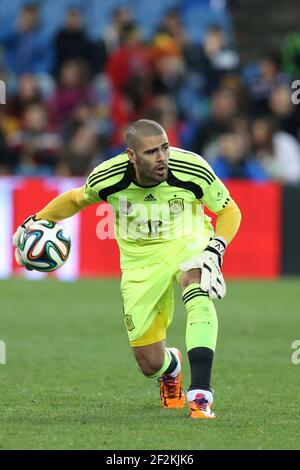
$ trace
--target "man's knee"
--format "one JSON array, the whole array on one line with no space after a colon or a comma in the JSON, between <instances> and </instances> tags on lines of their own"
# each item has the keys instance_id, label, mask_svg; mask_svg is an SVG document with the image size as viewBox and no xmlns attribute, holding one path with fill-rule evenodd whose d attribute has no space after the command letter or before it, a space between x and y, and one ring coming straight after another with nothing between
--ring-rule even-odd
<instances>
[{"instance_id":1,"label":"man's knee","mask_svg":"<svg viewBox=\"0 0 300 470\"><path fill-rule=\"evenodd\" d=\"M164 362L164 348L156 348L150 347L154 345L148 345L150 346L137 347L133 348L134 355L139 369L145 376L152 376L156 374L163 366Z\"/></svg>"},{"instance_id":2,"label":"man's knee","mask_svg":"<svg viewBox=\"0 0 300 470\"><path fill-rule=\"evenodd\" d=\"M196 283L200 283L201 275L201 270L199 269L192 269L188 271L187 271L182 274L181 281L181 286L183 290L189 286L191 284Z\"/></svg>"},{"instance_id":3,"label":"man's knee","mask_svg":"<svg viewBox=\"0 0 300 470\"><path fill-rule=\"evenodd\" d=\"M153 376L161 369L163 365L163 361L159 362L154 362L150 361L147 359L137 359L136 361L139 369L142 373L144 375L149 377Z\"/></svg>"}]
</instances>

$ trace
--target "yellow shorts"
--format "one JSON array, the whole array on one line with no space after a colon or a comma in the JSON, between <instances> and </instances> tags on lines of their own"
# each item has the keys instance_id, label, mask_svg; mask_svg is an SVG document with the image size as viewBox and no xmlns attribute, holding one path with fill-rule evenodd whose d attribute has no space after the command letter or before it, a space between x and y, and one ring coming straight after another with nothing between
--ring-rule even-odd
<instances>
[{"instance_id":1,"label":"yellow shorts","mask_svg":"<svg viewBox=\"0 0 300 470\"><path fill-rule=\"evenodd\" d=\"M124 313L124 319L131 346L135 347L149 345L165 339L167 329L171 322L173 317L174 305L174 292L173 287L175 281L179 283L182 273L179 269L180 263L200 253L201 249L199 242L189 244L185 241L178 243L178 248L173 255L168 257L160 262L144 267L140 267L133 269L124 269L122 273L121 286L121 291L123 299ZM204 233L202 244L202 249L207 246L209 240L213 234L213 227L208 223Z\"/></svg>"},{"instance_id":2,"label":"yellow shorts","mask_svg":"<svg viewBox=\"0 0 300 470\"><path fill-rule=\"evenodd\" d=\"M121 286L121 290L124 306L124 319L128 334L131 346L144 346L158 342L166 338L166 331L172 320L174 308L174 298L173 285L176 278L180 273L177 268L163 261L146 267L124 270L122 274Z\"/></svg>"}]
</instances>

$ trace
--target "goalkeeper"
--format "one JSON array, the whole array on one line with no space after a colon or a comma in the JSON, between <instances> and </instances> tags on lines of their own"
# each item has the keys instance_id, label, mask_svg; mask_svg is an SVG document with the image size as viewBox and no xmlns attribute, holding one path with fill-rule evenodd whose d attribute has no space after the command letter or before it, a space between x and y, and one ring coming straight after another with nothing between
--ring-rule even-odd
<instances>
[{"instance_id":1,"label":"goalkeeper","mask_svg":"<svg viewBox=\"0 0 300 470\"><path fill-rule=\"evenodd\" d=\"M218 321L213 300L225 298L226 286L221 270L224 253L238 230L241 218L240 211L224 184L220 181L206 161L199 155L169 146L167 135L164 129L155 121L143 119L132 124L127 131L127 148L125 152L98 165L88 177L85 186L64 193L52 200L48 205L26 220L17 230L13 238L17 263L22 264L18 250L20 233L35 220L42 219L58 222L75 214L88 205L105 200L113 206L115 214L115 233L120 250L121 278L121 290L124 306L124 319L131 347L139 370L145 376L159 380L161 406L165 408L183 408L188 401L190 417L198 419L211 419L216 416L212 410L213 396L211 385L211 375L218 330ZM186 333L186 345L191 374L191 381L186 396L183 391L181 370L182 356L178 348L166 346L166 332L172 320L174 303L173 286L176 281L180 283L182 290L182 299L187 312ZM215 232L203 209L204 205L217 215Z\"/></svg>"}]
</instances>

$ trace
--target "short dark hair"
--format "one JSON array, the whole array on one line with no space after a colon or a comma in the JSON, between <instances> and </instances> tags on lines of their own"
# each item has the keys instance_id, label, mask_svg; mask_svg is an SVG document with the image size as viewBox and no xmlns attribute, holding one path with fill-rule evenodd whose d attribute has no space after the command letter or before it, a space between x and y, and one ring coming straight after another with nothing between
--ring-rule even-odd
<instances>
[{"instance_id":1,"label":"short dark hair","mask_svg":"<svg viewBox=\"0 0 300 470\"><path fill-rule=\"evenodd\" d=\"M157 122L152 120L146 119L140 119L129 126L126 137L127 142L127 146L135 151L139 146L141 137L146 137L162 135L165 131L163 127Z\"/></svg>"},{"instance_id":2,"label":"short dark hair","mask_svg":"<svg viewBox=\"0 0 300 470\"><path fill-rule=\"evenodd\" d=\"M38 12L39 8L39 4L35 1L27 1L29 2L25 2L22 6L22 11L30 11L35 13Z\"/></svg>"}]
</instances>

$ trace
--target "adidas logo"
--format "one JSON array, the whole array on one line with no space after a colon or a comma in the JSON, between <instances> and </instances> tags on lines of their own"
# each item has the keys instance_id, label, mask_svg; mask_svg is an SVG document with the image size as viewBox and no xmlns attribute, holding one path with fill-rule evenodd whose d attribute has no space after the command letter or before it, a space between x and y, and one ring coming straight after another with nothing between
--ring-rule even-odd
<instances>
[{"instance_id":1,"label":"adidas logo","mask_svg":"<svg viewBox=\"0 0 300 470\"><path fill-rule=\"evenodd\" d=\"M156 199L152 194L148 194L144 199L144 201L156 201Z\"/></svg>"}]
</instances>

